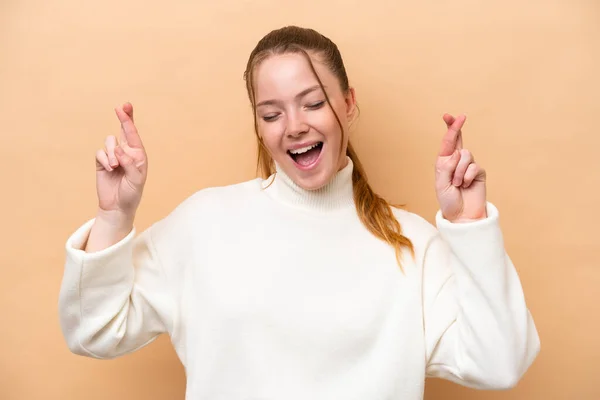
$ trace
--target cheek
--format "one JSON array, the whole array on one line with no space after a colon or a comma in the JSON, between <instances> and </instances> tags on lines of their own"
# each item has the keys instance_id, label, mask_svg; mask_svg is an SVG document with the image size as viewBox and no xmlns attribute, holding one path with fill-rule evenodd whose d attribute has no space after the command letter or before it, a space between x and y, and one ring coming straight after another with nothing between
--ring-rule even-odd
<instances>
[{"instance_id":1,"label":"cheek","mask_svg":"<svg viewBox=\"0 0 600 400\"><path fill-rule=\"evenodd\" d=\"M283 128L280 123L275 122L273 123L264 123L259 126L259 130L263 143L267 149L271 154L276 154L281 151L283 131Z\"/></svg>"},{"instance_id":2,"label":"cheek","mask_svg":"<svg viewBox=\"0 0 600 400\"><path fill-rule=\"evenodd\" d=\"M335 115L329 107L323 111L320 117L319 125L321 133L326 136L328 140L333 141L335 146L339 146L340 140L341 140L342 130L339 125ZM347 131L346 124L347 126L345 111L340 107L336 107L335 111L339 118L342 125L343 130Z\"/></svg>"}]
</instances>

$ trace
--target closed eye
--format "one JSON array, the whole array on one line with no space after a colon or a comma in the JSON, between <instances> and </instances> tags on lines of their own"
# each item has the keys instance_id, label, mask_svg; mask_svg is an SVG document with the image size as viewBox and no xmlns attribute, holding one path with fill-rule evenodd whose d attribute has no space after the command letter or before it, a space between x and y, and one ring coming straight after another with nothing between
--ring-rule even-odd
<instances>
[{"instance_id":1,"label":"closed eye","mask_svg":"<svg viewBox=\"0 0 600 400\"><path fill-rule=\"evenodd\" d=\"M262 119L266 122L271 122L275 120L278 116L278 114L273 114L271 115L267 115L262 117Z\"/></svg>"},{"instance_id":2,"label":"closed eye","mask_svg":"<svg viewBox=\"0 0 600 400\"><path fill-rule=\"evenodd\" d=\"M325 101L324 100L322 101L317 102L307 105L307 108L312 109L312 110L317 109L324 105Z\"/></svg>"},{"instance_id":3,"label":"closed eye","mask_svg":"<svg viewBox=\"0 0 600 400\"><path fill-rule=\"evenodd\" d=\"M325 100L324 100L309 104L305 107L311 110L316 110L320 108L325 104ZM272 122L276 120L278 118L280 114L269 114L262 117L262 119L266 122Z\"/></svg>"}]
</instances>

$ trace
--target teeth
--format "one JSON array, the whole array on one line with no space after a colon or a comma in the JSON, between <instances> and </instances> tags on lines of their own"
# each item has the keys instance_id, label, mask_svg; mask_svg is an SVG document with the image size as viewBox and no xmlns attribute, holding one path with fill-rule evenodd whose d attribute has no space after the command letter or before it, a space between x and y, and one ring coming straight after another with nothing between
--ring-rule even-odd
<instances>
[{"instance_id":1,"label":"teeth","mask_svg":"<svg viewBox=\"0 0 600 400\"><path fill-rule=\"evenodd\" d=\"M315 143L315 144L303 148L292 150L290 150L290 153L295 155L304 153L318 146L319 143Z\"/></svg>"}]
</instances>

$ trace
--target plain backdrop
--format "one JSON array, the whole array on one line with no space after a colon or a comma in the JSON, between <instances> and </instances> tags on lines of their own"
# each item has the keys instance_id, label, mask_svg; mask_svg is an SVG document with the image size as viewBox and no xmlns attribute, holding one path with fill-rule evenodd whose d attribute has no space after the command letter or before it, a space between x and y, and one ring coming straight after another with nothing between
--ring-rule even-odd
<instances>
[{"instance_id":1,"label":"plain backdrop","mask_svg":"<svg viewBox=\"0 0 600 400\"><path fill-rule=\"evenodd\" d=\"M597 375L599 312L596 290L600 285L599 225L600 141L598 118L600 114L600 2L596 0L499 1L307 0L300 2L267 0L151 1L0 0L0 181L1 185L0 318L0 400L62 399L184 399L185 373L165 335L139 352L116 360L100 361L72 355L64 343L58 323L57 303L64 262L64 243L73 230L94 215L96 205L94 155L108 134L118 134L118 123L112 108L128 100L134 104L136 121L149 155L149 178L135 225L140 231L169 212L186 197L203 187L229 184L254 178L256 149L250 109L242 77L248 55L260 37L272 29L291 24L315 28L339 44L362 114L351 135L374 188L383 196L432 221L437 207L433 187L433 165L445 127L441 118L444 112L468 114L463 141L488 173L489 200L499 207L508 251L517 268L541 338L541 354L515 390L482 393L442 381L427 381L426 400L505 400L600 399Z\"/></svg>"}]
</instances>

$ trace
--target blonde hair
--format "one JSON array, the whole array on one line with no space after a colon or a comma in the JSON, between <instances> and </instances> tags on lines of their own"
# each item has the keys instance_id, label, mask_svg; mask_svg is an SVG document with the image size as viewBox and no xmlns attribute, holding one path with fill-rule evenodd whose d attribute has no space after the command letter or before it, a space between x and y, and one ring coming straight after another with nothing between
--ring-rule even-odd
<instances>
[{"instance_id":1,"label":"blonde hair","mask_svg":"<svg viewBox=\"0 0 600 400\"><path fill-rule=\"evenodd\" d=\"M244 75L247 91L253 108L255 133L258 141L258 151L257 166L260 170L262 177L266 178L275 173L275 165L259 135L257 118L253 74L258 64L271 55L278 55L288 53L298 53L304 56L325 94L325 99L333 112L342 132L341 140L344 141L344 129L339 117L333 108L309 55L309 51L318 54L324 63L338 79L344 93L349 92L349 82L341 55L336 45L328 38L312 29L288 26L270 32L260 40L250 55ZM414 257L414 250L412 242L402 234L401 226L394 215L391 205L385 200L374 192L368 182L366 174L356 152L348 140L346 154L354 164L352 177L354 201L359 218L365 227L375 236L391 245L395 249L397 262L401 266L401 256L403 248L409 249Z\"/></svg>"}]
</instances>

